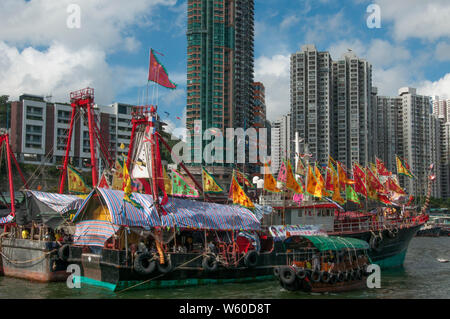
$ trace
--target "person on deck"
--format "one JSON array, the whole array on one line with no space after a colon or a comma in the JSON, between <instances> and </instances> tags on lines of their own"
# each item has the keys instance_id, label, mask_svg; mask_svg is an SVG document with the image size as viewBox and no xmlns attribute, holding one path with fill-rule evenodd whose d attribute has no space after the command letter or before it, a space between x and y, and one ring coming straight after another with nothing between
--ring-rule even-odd
<instances>
[{"instance_id":1,"label":"person on deck","mask_svg":"<svg viewBox=\"0 0 450 319\"><path fill-rule=\"evenodd\" d=\"M313 271L317 271L316 270L320 271L320 260L319 255L320 254L316 253L313 256L312 261L312 265Z\"/></svg>"}]
</instances>

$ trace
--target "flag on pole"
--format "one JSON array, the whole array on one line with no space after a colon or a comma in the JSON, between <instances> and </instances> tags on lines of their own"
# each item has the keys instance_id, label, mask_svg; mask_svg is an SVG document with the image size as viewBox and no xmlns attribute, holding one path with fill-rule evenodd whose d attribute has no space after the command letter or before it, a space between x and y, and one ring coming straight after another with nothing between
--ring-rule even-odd
<instances>
[{"instance_id":1,"label":"flag on pole","mask_svg":"<svg viewBox=\"0 0 450 319\"><path fill-rule=\"evenodd\" d=\"M355 189L356 193L358 193L364 196L368 196L366 184L366 176L365 172L361 169L359 165L355 163L354 167L353 168L353 173L355 184Z\"/></svg>"},{"instance_id":2,"label":"flag on pole","mask_svg":"<svg viewBox=\"0 0 450 319\"><path fill-rule=\"evenodd\" d=\"M406 162L406 160L405 159L405 164L404 166L401 160L400 160L398 156L396 156L397 167L397 171L399 175L400 174L407 176L411 178L413 178L413 176L410 171L409 166Z\"/></svg>"},{"instance_id":3,"label":"flag on pole","mask_svg":"<svg viewBox=\"0 0 450 319\"><path fill-rule=\"evenodd\" d=\"M233 201L234 204L238 204L244 207L249 208L253 208L255 207L253 203L250 199L245 193L237 181L236 177L234 176L233 175L232 186L231 184Z\"/></svg>"},{"instance_id":4,"label":"flag on pole","mask_svg":"<svg viewBox=\"0 0 450 319\"><path fill-rule=\"evenodd\" d=\"M158 84L167 88L174 89L177 87L173 82L171 82L168 76L168 73L165 68L158 60L154 54L155 50L151 49L150 54L150 59L149 74L148 81L152 81Z\"/></svg>"},{"instance_id":5,"label":"flag on pole","mask_svg":"<svg viewBox=\"0 0 450 319\"><path fill-rule=\"evenodd\" d=\"M128 171L127 165L123 165L123 177L124 181L123 186L124 196L123 200L129 203L135 207L138 208L142 208L142 207L139 203L134 200L132 192L132 184L130 175Z\"/></svg>"},{"instance_id":6,"label":"flag on pole","mask_svg":"<svg viewBox=\"0 0 450 319\"><path fill-rule=\"evenodd\" d=\"M379 176L391 176L392 174L393 173L389 172L382 161L377 158L376 159L376 164L377 172Z\"/></svg>"},{"instance_id":7,"label":"flag on pole","mask_svg":"<svg viewBox=\"0 0 450 319\"><path fill-rule=\"evenodd\" d=\"M241 171L235 170L234 169L233 174L237 180L240 185L244 185L244 184L248 187L252 188L254 187L252 183L249 180L245 174L240 172Z\"/></svg>"},{"instance_id":8,"label":"flag on pole","mask_svg":"<svg viewBox=\"0 0 450 319\"><path fill-rule=\"evenodd\" d=\"M277 188L277 183L270 171L269 166L266 162L264 165L265 166L264 179L264 190L275 193L277 193L281 192L281 190Z\"/></svg>"},{"instance_id":9,"label":"flag on pole","mask_svg":"<svg viewBox=\"0 0 450 319\"><path fill-rule=\"evenodd\" d=\"M306 168L300 156L298 159L298 161L296 167L296 174L303 176L306 176Z\"/></svg>"},{"instance_id":10,"label":"flag on pole","mask_svg":"<svg viewBox=\"0 0 450 319\"><path fill-rule=\"evenodd\" d=\"M360 204L360 202L359 198L357 194L351 185L346 185L346 197L347 201L350 201L355 203Z\"/></svg>"},{"instance_id":11,"label":"flag on pole","mask_svg":"<svg viewBox=\"0 0 450 319\"><path fill-rule=\"evenodd\" d=\"M286 174L287 176L285 161L283 160L281 164L281 166L277 177L277 181L284 183L286 183Z\"/></svg>"},{"instance_id":12,"label":"flag on pole","mask_svg":"<svg viewBox=\"0 0 450 319\"><path fill-rule=\"evenodd\" d=\"M123 190L123 168L119 161L120 160L116 160L115 167L114 176L113 174L112 189L115 190Z\"/></svg>"},{"instance_id":13,"label":"flag on pole","mask_svg":"<svg viewBox=\"0 0 450 319\"><path fill-rule=\"evenodd\" d=\"M401 195L406 195L406 194L402 188L396 183L394 179L390 178L389 177L385 184L387 190L397 193Z\"/></svg>"},{"instance_id":14,"label":"flag on pole","mask_svg":"<svg viewBox=\"0 0 450 319\"><path fill-rule=\"evenodd\" d=\"M172 195L174 196L185 197L191 197L196 198L200 197L198 190L193 186L189 184L185 178L178 171L174 170L172 170Z\"/></svg>"},{"instance_id":15,"label":"flag on pole","mask_svg":"<svg viewBox=\"0 0 450 319\"><path fill-rule=\"evenodd\" d=\"M299 184L295 178L293 173L292 168L290 161L287 161L286 183L286 188L292 191L296 194L301 194L304 192L303 187Z\"/></svg>"},{"instance_id":16,"label":"flag on pole","mask_svg":"<svg viewBox=\"0 0 450 319\"><path fill-rule=\"evenodd\" d=\"M334 190L332 198L332 200L340 204L340 205L344 205L345 203L345 199L343 198L342 197L340 193L340 188L338 175L335 172L333 175L333 180Z\"/></svg>"},{"instance_id":17,"label":"flag on pole","mask_svg":"<svg viewBox=\"0 0 450 319\"><path fill-rule=\"evenodd\" d=\"M167 195L172 195L172 183L171 179L167 173L167 172L164 166L163 169L164 187Z\"/></svg>"},{"instance_id":18,"label":"flag on pole","mask_svg":"<svg viewBox=\"0 0 450 319\"><path fill-rule=\"evenodd\" d=\"M68 168L67 172L68 176L68 189L70 193L79 194L89 194L91 190L91 189L86 183L80 173L74 168L69 165L67 168Z\"/></svg>"},{"instance_id":19,"label":"flag on pole","mask_svg":"<svg viewBox=\"0 0 450 319\"><path fill-rule=\"evenodd\" d=\"M203 167L202 168L202 173L203 189L204 193L222 193L223 189L209 172Z\"/></svg>"},{"instance_id":20,"label":"flag on pole","mask_svg":"<svg viewBox=\"0 0 450 319\"><path fill-rule=\"evenodd\" d=\"M308 165L308 166L307 187L306 192L312 196L317 197L321 199L322 197L322 190L319 182L314 175L313 171L310 165Z\"/></svg>"}]
</instances>

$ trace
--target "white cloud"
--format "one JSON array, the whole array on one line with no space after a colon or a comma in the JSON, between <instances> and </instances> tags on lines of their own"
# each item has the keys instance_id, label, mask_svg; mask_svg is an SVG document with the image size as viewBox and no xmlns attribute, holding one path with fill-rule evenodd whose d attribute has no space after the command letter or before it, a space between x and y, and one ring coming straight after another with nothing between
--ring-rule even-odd
<instances>
[{"instance_id":1,"label":"white cloud","mask_svg":"<svg viewBox=\"0 0 450 319\"><path fill-rule=\"evenodd\" d=\"M298 23L300 20L300 18L295 15L291 15L286 17L285 17L281 23L280 26L281 29L286 29L291 27Z\"/></svg>"},{"instance_id":2,"label":"white cloud","mask_svg":"<svg viewBox=\"0 0 450 319\"><path fill-rule=\"evenodd\" d=\"M290 55L276 55L272 57L260 56L255 62L255 80L263 83L266 89L266 98L267 116L268 120L272 121L286 114L290 111Z\"/></svg>"},{"instance_id":3,"label":"white cloud","mask_svg":"<svg viewBox=\"0 0 450 319\"><path fill-rule=\"evenodd\" d=\"M418 38L432 41L442 37L450 37L450 2L447 0L435 0L431 1L415 0L376 0L375 2L380 5L382 22L385 20L393 22L393 29L394 37L399 40L405 40L409 38Z\"/></svg>"},{"instance_id":4,"label":"white cloud","mask_svg":"<svg viewBox=\"0 0 450 319\"><path fill-rule=\"evenodd\" d=\"M440 98L444 98L449 99L450 97L450 73L447 73L445 76L438 80L433 82L429 81L424 81L418 85L418 94L432 96L439 96Z\"/></svg>"},{"instance_id":5,"label":"white cloud","mask_svg":"<svg viewBox=\"0 0 450 319\"><path fill-rule=\"evenodd\" d=\"M450 61L450 43L444 42L439 42L436 46L435 55L437 60L440 61Z\"/></svg>"},{"instance_id":6,"label":"white cloud","mask_svg":"<svg viewBox=\"0 0 450 319\"><path fill-rule=\"evenodd\" d=\"M152 22L158 5L171 6L176 4L177 0L154 0L128 1L125 9L123 0L80 0L74 1L81 7L81 29L69 29L66 22L69 15L67 8L74 0L35 0L31 1L17 0L1 0L0 5L0 87L3 93L15 98L24 93L43 95L52 94L55 101L67 101L69 92L88 86L96 88L96 103L109 104L114 100L115 96L132 88L141 86L146 81L147 73L146 66L142 68L132 68L108 64L107 59L109 54L121 51L133 53L139 51L142 45L131 31L133 26L144 26L153 30L158 26Z\"/></svg>"},{"instance_id":7,"label":"white cloud","mask_svg":"<svg viewBox=\"0 0 450 319\"><path fill-rule=\"evenodd\" d=\"M110 101L113 97L112 73L105 60L105 54L100 50L84 48L78 51L69 50L60 43L54 43L46 50L42 52L30 47L20 51L0 41L0 86L5 94L11 95L13 99L24 93L43 95L51 93L56 101L67 101L69 92L88 86L96 88L96 92L99 102Z\"/></svg>"},{"instance_id":8,"label":"white cloud","mask_svg":"<svg viewBox=\"0 0 450 319\"><path fill-rule=\"evenodd\" d=\"M129 26L138 25L152 27L151 16L156 5L173 6L177 0L151 0L127 1L124 8L124 0L76 0L81 9L81 29L71 29L67 27L67 20L70 15L67 11L68 6L75 2L71 0L35 0L31 1L17 0L2 0L0 4L0 39L10 44L18 46L30 45L35 46L47 46L56 41L74 49L87 46L99 47L107 51L120 49L133 50L138 46L137 41L125 31Z\"/></svg>"}]
</instances>

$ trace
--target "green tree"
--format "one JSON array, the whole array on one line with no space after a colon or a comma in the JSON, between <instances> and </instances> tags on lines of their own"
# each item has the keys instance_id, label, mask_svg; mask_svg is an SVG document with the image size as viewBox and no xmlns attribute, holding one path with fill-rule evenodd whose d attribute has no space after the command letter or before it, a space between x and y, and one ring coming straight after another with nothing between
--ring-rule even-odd
<instances>
[{"instance_id":1,"label":"green tree","mask_svg":"<svg viewBox=\"0 0 450 319\"><path fill-rule=\"evenodd\" d=\"M6 128L7 126L7 109L9 106L8 99L9 101L9 96L7 95L0 95L0 127L2 127Z\"/></svg>"}]
</instances>

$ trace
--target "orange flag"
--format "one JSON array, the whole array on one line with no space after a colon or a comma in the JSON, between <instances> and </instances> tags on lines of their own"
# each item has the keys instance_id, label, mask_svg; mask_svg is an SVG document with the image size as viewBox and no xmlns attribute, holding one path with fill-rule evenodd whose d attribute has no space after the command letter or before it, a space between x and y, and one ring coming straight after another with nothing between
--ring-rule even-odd
<instances>
[{"instance_id":1,"label":"orange flag","mask_svg":"<svg viewBox=\"0 0 450 319\"><path fill-rule=\"evenodd\" d=\"M264 189L267 191L277 193L278 193L282 190L280 190L276 187L277 183L275 179L271 173L269 167L267 163L265 163L264 185Z\"/></svg>"},{"instance_id":2,"label":"orange flag","mask_svg":"<svg viewBox=\"0 0 450 319\"><path fill-rule=\"evenodd\" d=\"M253 208L255 207L253 203L250 199L245 193L237 181L235 177L233 177L232 186L232 190L233 202L234 204L238 204L244 207L249 208Z\"/></svg>"},{"instance_id":3,"label":"orange flag","mask_svg":"<svg viewBox=\"0 0 450 319\"><path fill-rule=\"evenodd\" d=\"M292 168L290 161L287 161L287 167L286 184L286 188L290 189L291 190L295 193L297 194L301 194L304 192L303 189L303 188L296 180L293 173Z\"/></svg>"}]
</instances>

